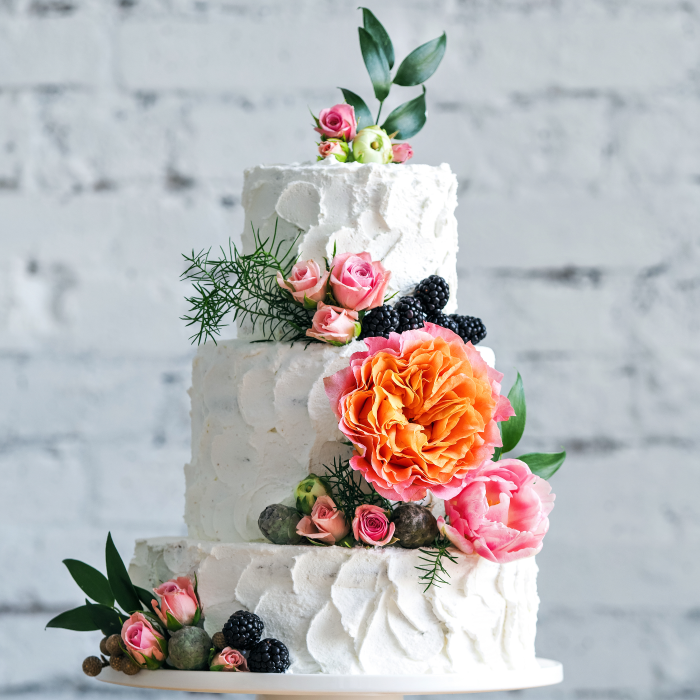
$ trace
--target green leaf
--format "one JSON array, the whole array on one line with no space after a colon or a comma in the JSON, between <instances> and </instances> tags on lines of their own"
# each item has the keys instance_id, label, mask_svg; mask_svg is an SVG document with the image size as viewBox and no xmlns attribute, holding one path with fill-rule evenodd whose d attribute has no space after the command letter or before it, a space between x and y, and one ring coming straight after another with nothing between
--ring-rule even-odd
<instances>
[{"instance_id":1,"label":"green leaf","mask_svg":"<svg viewBox=\"0 0 700 700\"><path fill-rule=\"evenodd\" d=\"M363 28L358 28L361 50L366 67L372 82L376 98L381 102L385 100L389 93L391 85L389 66L383 51L378 46L370 33Z\"/></svg>"},{"instance_id":2,"label":"green leaf","mask_svg":"<svg viewBox=\"0 0 700 700\"><path fill-rule=\"evenodd\" d=\"M410 138L421 130L425 123L427 118L427 107L425 97L425 87L423 87L423 94L414 99L404 103L392 111L387 118L382 127L389 135L396 133L396 139L403 140Z\"/></svg>"},{"instance_id":3,"label":"green leaf","mask_svg":"<svg viewBox=\"0 0 700 700\"><path fill-rule=\"evenodd\" d=\"M409 54L402 62L398 69L393 81L396 85L407 86L413 86L421 84L431 77L438 67L444 55L446 48L446 35L444 31L441 36L422 45Z\"/></svg>"},{"instance_id":4,"label":"green leaf","mask_svg":"<svg viewBox=\"0 0 700 700\"><path fill-rule=\"evenodd\" d=\"M494 455L493 453L492 461L496 462L500 459L502 452L502 448L497 446L494 450Z\"/></svg>"},{"instance_id":5,"label":"green leaf","mask_svg":"<svg viewBox=\"0 0 700 700\"><path fill-rule=\"evenodd\" d=\"M544 479L549 479L555 474L565 461L566 455L566 450L559 453L532 453L521 455L518 459L526 463L534 474Z\"/></svg>"},{"instance_id":6,"label":"green leaf","mask_svg":"<svg viewBox=\"0 0 700 700\"><path fill-rule=\"evenodd\" d=\"M354 92L343 88L339 88L343 94L346 103L350 105L354 108L358 131L368 126L373 125L373 119L370 110L362 98Z\"/></svg>"},{"instance_id":7,"label":"green leaf","mask_svg":"<svg viewBox=\"0 0 700 700\"><path fill-rule=\"evenodd\" d=\"M76 583L87 596L98 603L111 607L114 605L114 597L108 579L99 571L93 567L78 560L70 559L65 559L63 562Z\"/></svg>"},{"instance_id":8,"label":"green leaf","mask_svg":"<svg viewBox=\"0 0 700 700\"><path fill-rule=\"evenodd\" d=\"M142 610L140 599L130 579L126 568L114 544L110 533L109 532L106 544L106 566L109 582L117 602L123 610L129 613Z\"/></svg>"},{"instance_id":9,"label":"green leaf","mask_svg":"<svg viewBox=\"0 0 700 700\"><path fill-rule=\"evenodd\" d=\"M159 661L154 658L144 655L145 665L148 670L157 670L162 666L162 661Z\"/></svg>"},{"instance_id":10,"label":"green leaf","mask_svg":"<svg viewBox=\"0 0 700 700\"><path fill-rule=\"evenodd\" d=\"M169 611L166 611L167 627L168 631L176 631L182 629L183 625L177 620L174 617Z\"/></svg>"},{"instance_id":11,"label":"green leaf","mask_svg":"<svg viewBox=\"0 0 700 700\"><path fill-rule=\"evenodd\" d=\"M126 618L121 616L114 608L100 604L90 604L88 608L93 621L97 628L101 630L104 635L107 636L120 633L124 622Z\"/></svg>"},{"instance_id":12,"label":"green leaf","mask_svg":"<svg viewBox=\"0 0 700 700\"><path fill-rule=\"evenodd\" d=\"M215 666L210 666L209 670L213 672L221 672L224 667L224 665L213 665Z\"/></svg>"},{"instance_id":13,"label":"green leaf","mask_svg":"<svg viewBox=\"0 0 700 700\"><path fill-rule=\"evenodd\" d=\"M94 631L101 628L94 622L90 611L91 605L84 605L60 614L48 622L46 628L59 628L77 631Z\"/></svg>"},{"instance_id":14,"label":"green leaf","mask_svg":"<svg viewBox=\"0 0 700 700\"><path fill-rule=\"evenodd\" d=\"M387 32L383 26L369 9L362 7L363 17L363 25L365 30L370 34L384 54L388 63L389 69L393 68L395 58L393 45Z\"/></svg>"},{"instance_id":15,"label":"green leaf","mask_svg":"<svg viewBox=\"0 0 700 700\"><path fill-rule=\"evenodd\" d=\"M147 611L152 611L152 601L156 599L155 594L147 590L140 587L134 585L134 588L141 602L145 607Z\"/></svg>"},{"instance_id":16,"label":"green leaf","mask_svg":"<svg viewBox=\"0 0 700 700\"><path fill-rule=\"evenodd\" d=\"M519 372L516 379L508 394L508 398L515 412L515 416L511 416L506 422L501 423L502 441L503 442L502 453L504 454L513 450L517 445L522 437L525 428L526 420L526 406L522 380Z\"/></svg>"}]
</instances>

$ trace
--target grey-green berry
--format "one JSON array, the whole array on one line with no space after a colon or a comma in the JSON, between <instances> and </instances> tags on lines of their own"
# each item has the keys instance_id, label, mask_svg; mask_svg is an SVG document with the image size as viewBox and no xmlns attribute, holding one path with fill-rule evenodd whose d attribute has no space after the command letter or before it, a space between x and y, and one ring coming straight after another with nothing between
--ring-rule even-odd
<instances>
[{"instance_id":1,"label":"grey-green berry","mask_svg":"<svg viewBox=\"0 0 700 700\"><path fill-rule=\"evenodd\" d=\"M266 507L259 517L258 524L263 535L271 542L278 545L297 544L302 540L301 536L297 534L296 529L298 523L302 518L296 510L280 504L275 504Z\"/></svg>"},{"instance_id":2,"label":"grey-green berry","mask_svg":"<svg viewBox=\"0 0 700 700\"><path fill-rule=\"evenodd\" d=\"M209 653L212 646L211 638L202 628L194 627L184 627L171 635L168 645L168 662L177 669L184 670L201 670L206 668L208 664Z\"/></svg>"},{"instance_id":3,"label":"grey-green berry","mask_svg":"<svg viewBox=\"0 0 700 700\"><path fill-rule=\"evenodd\" d=\"M428 508L412 503L399 505L394 511L392 521L395 525L395 535L402 547L412 549L430 545L438 535L438 528L436 519Z\"/></svg>"}]
</instances>

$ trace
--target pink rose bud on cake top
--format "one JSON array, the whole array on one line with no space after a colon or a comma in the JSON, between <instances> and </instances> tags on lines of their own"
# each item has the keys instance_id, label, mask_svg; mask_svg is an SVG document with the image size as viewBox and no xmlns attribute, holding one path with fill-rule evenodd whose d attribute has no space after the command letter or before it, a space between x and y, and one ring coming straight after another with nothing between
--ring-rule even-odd
<instances>
[{"instance_id":1,"label":"pink rose bud on cake top","mask_svg":"<svg viewBox=\"0 0 700 700\"><path fill-rule=\"evenodd\" d=\"M339 305L347 309L358 311L371 309L382 305L391 274L379 261L372 261L371 255L366 251L358 254L346 253L336 255L331 263L330 285L333 296Z\"/></svg>"},{"instance_id":2,"label":"pink rose bud on cake top","mask_svg":"<svg viewBox=\"0 0 700 700\"><path fill-rule=\"evenodd\" d=\"M549 527L548 516L554 506L555 497L548 482L532 473L528 465L518 459L506 459L496 462L488 461L467 475L463 490L455 497L445 502L445 508L451 524L446 524L444 518L438 519L438 526L454 546L467 554L476 553L493 562L503 563L538 554L542 547L542 541Z\"/></svg>"},{"instance_id":3,"label":"pink rose bud on cake top","mask_svg":"<svg viewBox=\"0 0 700 700\"><path fill-rule=\"evenodd\" d=\"M353 535L356 540L361 541L373 546L384 546L390 543L394 535L395 529L394 523L390 523L388 518L384 511L379 506L363 504L356 509L352 525Z\"/></svg>"},{"instance_id":4,"label":"pink rose bud on cake top","mask_svg":"<svg viewBox=\"0 0 700 700\"><path fill-rule=\"evenodd\" d=\"M314 129L319 133L329 138L343 138L347 141L351 141L355 138L357 125L354 108L347 104L339 104L329 108L322 110L318 119L319 125Z\"/></svg>"},{"instance_id":5,"label":"pink rose bud on cake top","mask_svg":"<svg viewBox=\"0 0 700 700\"><path fill-rule=\"evenodd\" d=\"M349 533L350 528L346 522L344 515L335 505L334 501L328 496L320 496L315 502L310 516L304 516L297 525L297 533L302 536L332 545L341 540Z\"/></svg>"},{"instance_id":6,"label":"pink rose bud on cake top","mask_svg":"<svg viewBox=\"0 0 700 700\"><path fill-rule=\"evenodd\" d=\"M160 598L160 607L156 600L152 601L153 609L168 629L176 630L183 626L189 626L198 621L200 614L200 605L191 581L188 577L179 577L162 584L153 590Z\"/></svg>"},{"instance_id":7,"label":"pink rose bud on cake top","mask_svg":"<svg viewBox=\"0 0 700 700\"><path fill-rule=\"evenodd\" d=\"M322 271L317 263L312 259L294 264L288 279L284 280L281 273L277 272L277 282L279 286L290 292L295 301L309 308L315 308L317 304L325 298L329 275L328 271Z\"/></svg>"},{"instance_id":8,"label":"pink rose bud on cake top","mask_svg":"<svg viewBox=\"0 0 700 700\"><path fill-rule=\"evenodd\" d=\"M238 671L243 672L248 672L247 661L241 652L230 647L226 647L213 658L210 666L211 670L215 670L229 672L234 672Z\"/></svg>"},{"instance_id":9,"label":"pink rose bud on cake top","mask_svg":"<svg viewBox=\"0 0 700 700\"><path fill-rule=\"evenodd\" d=\"M312 327L306 331L306 336L323 341L335 346L344 346L360 334L361 330L357 312L329 305L319 302L316 312L312 320Z\"/></svg>"},{"instance_id":10,"label":"pink rose bud on cake top","mask_svg":"<svg viewBox=\"0 0 700 700\"><path fill-rule=\"evenodd\" d=\"M124 622L121 632L121 637L127 651L136 663L142 667L155 668L161 665L165 661L167 650L167 642L162 634L156 630L154 626L143 613L137 612L132 615Z\"/></svg>"},{"instance_id":11,"label":"pink rose bud on cake top","mask_svg":"<svg viewBox=\"0 0 700 700\"><path fill-rule=\"evenodd\" d=\"M393 162L399 163L403 163L407 161L413 157L413 150L409 143L399 143L397 144L393 144L392 147Z\"/></svg>"},{"instance_id":12,"label":"pink rose bud on cake top","mask_svg":"<svg viewBox=\"0 0 700 700\"><path fill-rule=\"evenodd\" d=\"M325 159L333 155L339 162L346 162L348 157L349 147L345 142L338 139L329 139L319 144L318 151L320 155L320 159Z\"/></svg>"}]
</instances>

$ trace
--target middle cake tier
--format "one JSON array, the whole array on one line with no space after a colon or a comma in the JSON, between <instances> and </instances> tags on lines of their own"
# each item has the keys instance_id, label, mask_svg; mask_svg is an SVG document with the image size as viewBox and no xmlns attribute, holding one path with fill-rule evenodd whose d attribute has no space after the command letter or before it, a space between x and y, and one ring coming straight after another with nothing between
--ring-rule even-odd
<instances>
[{"instance_id":1,"label":"middle cake tier","mask_svg":"<svg viewBox=\"0 0 700 700\"><path fill-rule=\"evenodd\" d=\"M339 429L324 389L323 378L347 366L351 355L367 349L363 341L355 341L341 348L323 344L254 343L238 339L200 346L194 361L191 394L192 411L192 460L186 467L186 521L190 537L213 541L242 542L265 541L256 523L265 506L276 503L293 504L292 495L297 484L310 473L323 473L323 466L340 457L350 458L352 449ZM486 362L493 366L494 356L489 348L477 347Z\"/></svg>"}]
</instances>

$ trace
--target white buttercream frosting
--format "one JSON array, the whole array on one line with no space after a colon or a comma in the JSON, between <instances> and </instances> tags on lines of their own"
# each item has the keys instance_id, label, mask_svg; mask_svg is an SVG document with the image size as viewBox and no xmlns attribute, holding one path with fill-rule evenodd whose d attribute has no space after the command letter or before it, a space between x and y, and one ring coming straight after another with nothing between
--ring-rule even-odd
<instances>
[{"instance_id":1,"label":"white buttercream frosting","mask_svg":"<svg viewBox=\"0 0 700 700\"><path fill-rule=\"evenodd\" d=\"M534 557L505 564L495 564L475 555L457 554L457 564L446 562L451 584L424 590L418 579L419 551L391 547L379 549L215 543L173 538L139 540L129 572L135 584L150 589L177 575L197 575L207 632L216 633L232 613L242 608L257 613L265 623L264 636L281 639L288 647L292 661L290 673L367 674L396 674L465 673L480 669L499 670L535 667L534 642L539 601L536 589L537 568Z\"/></svg>"},{"instance_id":2,"label":"white buttercream frosting","mask_svg":"<svg viewBox=\"0 0 700 700\"><path fill-rule=\"evenodd\" d=\"M393 273L387 294L410 292L420 280L432 274L443 276L450 284L450 298L444 313L455 312L457 283L456 258L458 248L457 225L454 213L457 203L457 181L449 166L360 164L339 162L331 158L317 163L258 166L245 171L242 202L245 210L245 223L242 237L244 253L254 251L253 228L264 239L273 235L277 226L277 240L298 240L298 253L301 260L312 258L322 265L324 257L331 259L335 245L338 253L367 251ZM239 336L251 335L250 325L244 323L239 330Z\"/></svg>"},{"instance_id":3,"label":"white buttercream frosting","mask_svg":"<svg viewBox=\"0 0 700 700\"><path fill-rule=\"evenodd\" d=\"M201 346L194 361L191 394L192 410L192 461L186 467L186 521L190 537L229 542L263 541L257 522L259 515L266 506L276 503L291 504L294 487L310 473L322 473L322 466L339 456L348 457L353 453L338 426L324 389L323 378L347 366L351 354L367 349L363 341L356 341L342 348L321 344L252 343L239 339ZM478 347L484 358L493 366L494 358L491 349Z\"/></svg>"}]
</instances>

